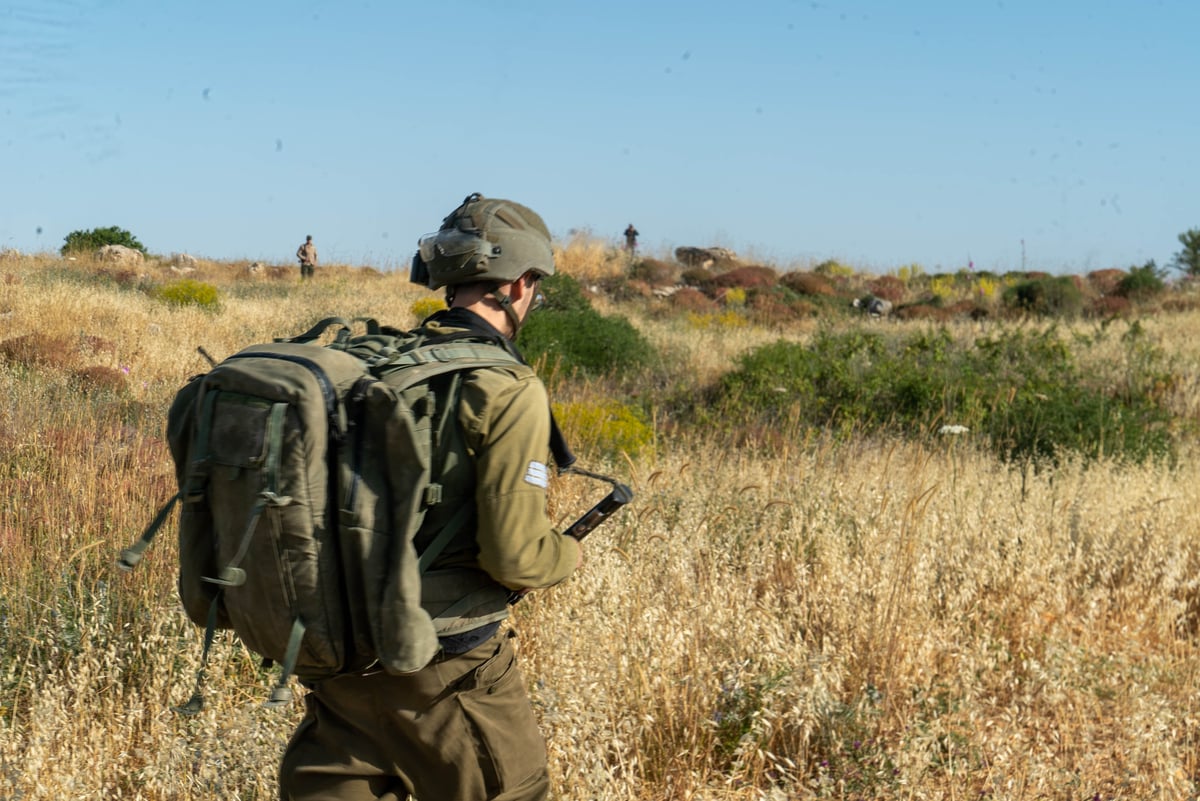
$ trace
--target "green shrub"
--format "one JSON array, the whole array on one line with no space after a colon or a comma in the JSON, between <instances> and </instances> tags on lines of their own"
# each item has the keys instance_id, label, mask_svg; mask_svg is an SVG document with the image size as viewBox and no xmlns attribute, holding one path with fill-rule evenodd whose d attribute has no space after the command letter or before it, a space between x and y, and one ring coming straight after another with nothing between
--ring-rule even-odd
<instances>
[{"instance_id":1,"label":"green shrub","mask_svg":"<svg viewBox=\"0 0 1200 801\"><path fill-rule=\"evenodd\" d=\"M96 228L89 231L77 230L70 233L66 236L60 252L63 256L79 253L91 253L106 245L119 245L131 248L140 252L145 255L146 249L133 234L116 226L112 226L105 228Z\"/></svg>"},{"instance_id":2,"label":"green shrub","mask_svg":"<svg viewBox=\"0 0 1200 801\"><path fill-rule=\"evenodd\" d=\"M574 445L583 446L610 456L625 454L635 457L652 447L654 439L653 429L645 420L639 411L614 400L596 402L586 401L553 405L555 416Z\"/></svg>"},{"instance_id":3,"label":"green shrub","mask_svg":"<svg viewBox=\"0 0 1200 801\"><path fill-rule=\"evenodd\" d=\"M851 267L840 262L835 259L829 259L817 264L813 269L814 273L833 277L850 278L855 275L855 270Z\"/></svg>"},{"instance_id":4,"label":"green shrub","mask_svg":"<svg viewBox=\"0 0 1200 801\"><path fill-rule=\"evenodd\" d=\"M943 429L968 431L1003 458L1010 460L1053 458L1067 451L1090 457L1113 455L1138 460L1170 454L1168 428L1171 418L1153 387L1163 384L1161 355L1138 345L1134 338L1126 342L1131 375L1119 383L1078 366L1075 353L1052 327L1042 331L1013 330L967 344L954 341L944 329L887 338L881 333L856 330L841 333L819 332L808 346L783 340L744 354L735 370L724 376L695 414L696 422L710 428L731 420L735 430L742 425L792 433L814 429L847 432L889 432L930 437Z\"/></svg>"},{"instance_id":5,"label":"green shrub","mask_svg":"<svg viewBox=\"0 0 1200 801\"><path fill-rule=\"evenodd\" d=\"M1010 309L1038 316L1071 318L1078 315L1083 307L1083 295L1071 276L1044 276L1021 281L1006 289L1002 297L1003 304Z\"/></svg>"},{"instance_id":6,"label":"green shrub","mask_svg":"<svg viewBox=\"0 0 1200 801\"><path fill-rule=\"evenodd\" d=\"M1140 267L1131 267L1126 275L1119 280L1114 294L1131 300L1146 300L1159 294L1164 290L1165 286L1161 273L1154 260L1150 260Z\"/></svg>"},{"instance_id":7,"label":"green shrub","mask_svg":"<svg viewBox=\"0 0 1200 801\"><path fill-rule=\"evenodd\" d=\"M208 310L214 310L219 307L219 293L217 288L210 284L190 279L183 279L152 289L150 295L173 306L184 306L193 305Z\"/></svg>"},{"instance_id":8,"label":"green shrub","mask_svg":"<svg viewBox=\"0 0 1200 801\"><path fill-rule=\"evenodd\" d=\"M546 299L544 307L532 313L520 333L517 344L532 363L544 358L569 374L577 373L587 376L609 375L618 372L633 373L649 365L655 355L652 346L624 317L604 316L595 311L575 280L566 274L557 274L544 280L541 287Z\"/></svg>"}]
</instances>

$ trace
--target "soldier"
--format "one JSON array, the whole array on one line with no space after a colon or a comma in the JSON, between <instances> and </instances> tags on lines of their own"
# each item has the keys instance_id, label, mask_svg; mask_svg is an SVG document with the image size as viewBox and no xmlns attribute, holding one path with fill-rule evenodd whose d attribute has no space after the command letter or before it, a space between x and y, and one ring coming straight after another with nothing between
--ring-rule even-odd
<instances>
[{"instance_id":1,"label":"soldier","mask_svg":"<svg viewBox=\"0 0 1200 801\"><path fill-rule=\"evenodd\" d=\"M631 222L624 231L625 243L625 248L628 252L632 253L636 250L639 233Z\"/></svg>"},{"instance_id":2,"label":"soldier","mask_svg":"<svg viewBox=\"0 0 1200 801\"><path fill-rule=\"evenodd\" d=\"M422 801L530 800L547 798L549 788L546 750L515 657L511 631L501 627L512 595L562 582L583 563L580 544L554 530L545 510L551 418L545 386L523 361L505 366L481 368L466 372L454 398L456 432L446 437L451 453L438 455L434 463L447 466L435 480L442 485L443 502L430 510L447 517L465 508L467 523L422 577L422 603L437 622L441 649L430 664L414 673L395 676L377 668L312 684L306 697L307 713L287 747L281 766L280 795L288 801L384 799L403 801L411 794ZM548 230L539 215L517 203L472 194L444 220L440 231L422 238L413 261L412 279L433 289L444 288L448 309L427 318L418 329L429 337L487 342L515 354L512 342L531 310L540 303L539 282L555 271ZM444 519L425 522L415 540L419 551L441 527Z\"/></svg>"},{"instance_id":3,"label":"soldier","mask_svg":"<svg viewBox=\"0 0 1200 801\"><path fill-rule=\"evenodd\" d=\"M313 237L308 235L305 242L297 249L296 256L299 261L302 280L312 278L314 274L314 269L317 262L317 251L313 241Z\"/></svg>"}]
</instances>

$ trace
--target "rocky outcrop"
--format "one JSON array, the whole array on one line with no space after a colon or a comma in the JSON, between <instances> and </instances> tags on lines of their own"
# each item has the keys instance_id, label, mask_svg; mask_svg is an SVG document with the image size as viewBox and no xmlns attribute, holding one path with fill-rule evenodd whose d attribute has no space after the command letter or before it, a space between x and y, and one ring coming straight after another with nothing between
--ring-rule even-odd
<instances>
[{"instance_id":1,"label":"rocky outcrop","mask_svg":"<svg viewBox=\"0 0 1200 801\"><path fill-rule=\"evenodd\" d=\"M676 248L674 252L675 258L679 263L689 267L723 270L741 266L741 261L734 252L725 248L716 247L704 248L686 246Z\"/></svg>"},{"instance_id":2,"label":"rocky outcrop","mask_svg":"<svg viewBox=\"0 0 1200 801\"><path fill-rule=\"evenodd\" d=\"M106 245L96 250L96 256L99 260L121 264L141 264L144 259L143 254L138 250L121 245Z\"/></svg>"}]
</instances>

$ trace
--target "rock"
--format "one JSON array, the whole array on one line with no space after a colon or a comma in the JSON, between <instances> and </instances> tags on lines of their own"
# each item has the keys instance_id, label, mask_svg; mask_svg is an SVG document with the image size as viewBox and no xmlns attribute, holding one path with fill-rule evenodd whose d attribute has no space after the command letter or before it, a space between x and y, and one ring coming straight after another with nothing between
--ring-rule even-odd
<instances>
[{"instance_id":1,"label":"rock","mask_svg":"<svg viewBox=\"0 0 1200 801\"><path fill-rule=\"evenodd\" d=\"M725 248L718 247L702 248L685 246L676 248L674 254L677 261L684 265L691 267L700 267L706 269L724 269L740 266L741 262L734 252Z\"/></svg>"},{"instance_id":2,"label":"rock","mask_svg":"<svg viewBox=\"0 0 1200 801\"><path fill-rule=\"evenodd\" d=\"M96 253L97 258L103 261L107 261L122 264L139 264L143 262L144 258L142 253L135 249L120 245L105 245L99 249Z\"/></svg>"},{"instance_id":3,"label":"rock","mask_svg":"<svg viewBox=\"0 0 1200 801\"><path fill-rule=\"evenodd\" d=\"M863 311L872 317L884 317L891 313L893 306L891 302L885 299L871 296L862 299L856 298L853 302L853 306Z\"/></svg>"}]
</instances>

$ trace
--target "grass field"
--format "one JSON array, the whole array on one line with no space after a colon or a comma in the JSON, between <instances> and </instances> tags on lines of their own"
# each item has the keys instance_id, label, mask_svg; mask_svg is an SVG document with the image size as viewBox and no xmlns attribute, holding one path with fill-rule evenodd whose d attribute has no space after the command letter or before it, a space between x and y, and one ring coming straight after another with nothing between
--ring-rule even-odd
<instances>
[{"instance_id":1,"label":"grass field","mask_svg":"<svg viewBox=\"0 0 1200 801\"><path fill-rule=\"evenodd\" d=\"M1200 799L1200 470L1194 438L1183 437L1173 465L1066 459L1042 470L998 461L968 435L919 442L897 437L803 437L766 451L732 448L698 431L657 424L654 446L624 457L576 446L583 462L628 480L637 501L588 539L586 568L562 586L532 595L514 614L522 663L548 743L556 797L573 801L721 799ZM219 308L170 304L144 288L176 277L158 265L125 272L101 265L25 256L0 265L0 799L273 799L277 760L301 709L263 710L270 678L235 640L219 639L211 659L209 704L194 718L170 710L190 696L202 640L175 600L173 525L131 575L116 570L115 559L175 489L163 432L167 404L179 385L208 366L197 347L219 359L248 344L294 333L326 315L373 316L396 326L414 325L413 304L429 294L395 275L335 266L303 286L285 270L250 275L244 265L206 264L193 277L218 287ZM782 336L805 342L817 323L700 327L687 318L604 298L594 301L606 314L623 313L674 365L661 380L702 387L747 349ZM1186 310L1141 321L1178 366L1171 404L1185 420L1200 418L1200 311ZM598 499L597 485L566 477L552 485L552 514L565 522ZM550 382L558 397L577 399L604 391L605 380ZM559 263L585 274L591 255L566 253Z\"/></svg>"}]
</instances>

